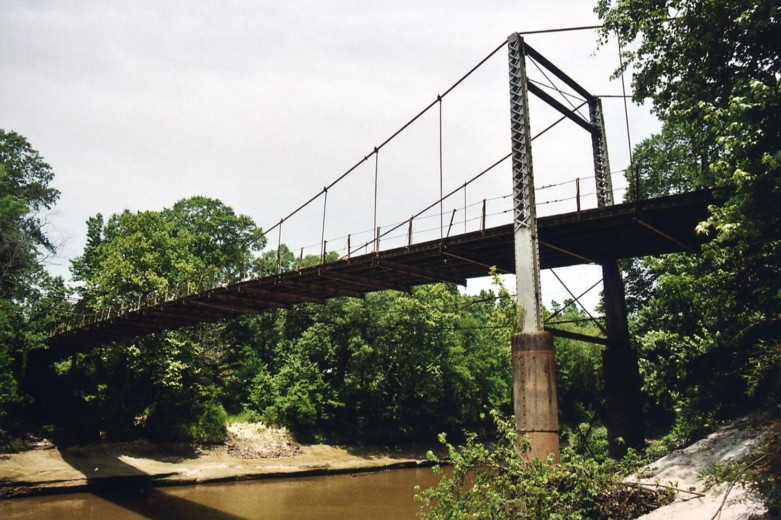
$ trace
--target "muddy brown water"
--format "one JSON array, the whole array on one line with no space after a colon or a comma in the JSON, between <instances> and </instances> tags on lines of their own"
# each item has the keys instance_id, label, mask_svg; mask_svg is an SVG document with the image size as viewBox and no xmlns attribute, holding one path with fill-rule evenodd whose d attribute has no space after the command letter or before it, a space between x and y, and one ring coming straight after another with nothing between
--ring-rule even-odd
<instances>
[{"instance_id":1,"label":"muddy brown water","mask_svg":"<svg viewBox=\"0 0 781 520\"><path fill-rule=\"evenodd\" d=\"M321 520L384 519L415 518L420 506L414 500L414 488L416 484L424 488L433 486L437 481L430 468L415 468L339 475L261 480L230 483L148 489L117 490L0 500L0 518L5 520L18 519L63 520L72 518L125 520L145 518L152 519L315 519Z\"/></svg>"}]
</instances>

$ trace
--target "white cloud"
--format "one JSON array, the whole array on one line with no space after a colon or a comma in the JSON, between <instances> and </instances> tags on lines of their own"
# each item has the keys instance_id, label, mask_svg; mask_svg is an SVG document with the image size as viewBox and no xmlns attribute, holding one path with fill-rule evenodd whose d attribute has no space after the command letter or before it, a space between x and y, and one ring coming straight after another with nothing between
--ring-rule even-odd
<instances>
[{"instance_id":1,"label":"white cloud","mask_svg":"<svg viewBox=\"0 0 781 520\"><path fill-rule=\"evenodd\" d=\"M353 165L515 31L597 23L588 1L359 1L223 2L209 1L166 2L6 1L0 15L0 127L23 133L53 166L62 198L50 220L54 232L68 238L57 273L66 273L67 259L79 254L84 244L85 220L94 213L160 208L195 193L218 198L267 227ZM509 150L506 54L504 50L443 102L445 189L457 186ZM438 196L438 115L432 112L380 154L381 222L402 220ZM621 87L608 79L617 62L615 48L596 52L596 34L587 31L527 37L527 41L596 94L619 93ZM580 130L562 127L534 143L538 184L590 174L590 146ZM362 166L341 192L330 193L327 233L330 237L372 227L373 163ZM623 168L627 158L621 103L616 100L605 100L613 169ZM290 222L283 239L295 247L319 241L319 225ZM654 120L643 110L631 108L634 142L656 127ZM532 125L540 130L558 116L535 104ZM497 177L484 183L485 193L509 191L510 180ZM322 208L318 203L308 216L319 219Z\"/></svg>"}]
</instances>

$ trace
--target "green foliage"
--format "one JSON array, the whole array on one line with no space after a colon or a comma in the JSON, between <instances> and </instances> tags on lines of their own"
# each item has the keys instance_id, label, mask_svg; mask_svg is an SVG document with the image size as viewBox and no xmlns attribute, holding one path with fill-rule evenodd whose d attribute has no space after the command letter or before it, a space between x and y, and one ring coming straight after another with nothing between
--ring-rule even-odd
<instances>
[{"instance_id":1,"label":"green foliage","mask_svg":"<svg viewBox=\"0 0 781 520\"><path fill-rule=\"evenodd\" d=\"M81 290L88 305L94 309L116 306L129 306L150 293L164 294L177 290L181 284L197 281L199 277L212 277L217 273L224 279L237 279L253 272L251 253L260 249L265 243L265 238L249 217L235 214L232 209L216 200L203 197L193 197L178 201L172 208L161 211L125 212L110 217L107 221L99 214L87 220L88 238L84 253L72 262L73 280L84 283Z\"/></svg>"},{"instance_id":2,"label":"green foliage","mask_svg":"<svg viewBox=\"0 0 781 520\"><path fill-rule=\"evenodd\" d=\"M604 36L615 32L624 44L635 42L630 51L628 45L624 51L629 62L635 65L633 84L636 100L652 99L657 110L664 116L669 112L694 108L700 100L707 98L726 101L746 79L754 79L767 84L775 84L781 65L778 60L779 51L776 38L779 23L777 2L769 0L728 0L716 2L704 0L639 0L625 1L599 0L595 10L605 23Z\"/></svg>"},{"instance_id":3,"label":"green foliage","mask_svg":"<svg viewBox=\"0 0 781 520\"><path fill-rule=\"evenodd\" d=\"M415 289L410 295L390 291L368 294L365 299L333 299L325 305L299 305L295 309L242 318L223 325L207 325L146 338L126 349L114 344L83 355L59 373L106 432L119 434L135 425L160 438L184 439L199 431L200 415L207 403L220 401L232 414L243 412L286 427L304 441L324 438L364 442L431 438L440 430L454 431L465 425L480 427L483 406L509 407L509 327L513 313L505 293L497 300L491 292L476 298L461 296L453 286L433 285ZM321 257L296 258L284 245L250 260L262 238L244 217L239 217L216 201L195 197L160 212L127 212L104 219L99 215L88 221L88 242L83 255L73 262L74 277L83 283L84 300L94 308L127 304L152 291L165 292L203 269L208 259L234 264L228 271L242 276L247 265L265 275L319 263ZM336 253L328 253L326 261L334 260ZM484 326L495 320L497 327Z\"/></svg>"},{"instance_id":4,"label":"green foliage","mask_svg":"<svg viewBox=\"0 0 781 520\"><path fill-rule=\"evenodd\" d=\"M462 296L451 286L433 285L417 288L410 295L389 291L368 294L365 299L335 299L322 306L301 306L283 316L284 337L273 347L263 349L263 363L253 376L245 407L270 422L286 426L300 438L327 438L361 442L431 438L440 430L453 431L459 425L479 425L481 412L484 405L506 406L509 401L509 343L497 344L495 340L497 330L484 327L484 318L506 313L493 296L476 298Z\"/></svg>"},{"instance_id":5,"label":"green foliage","mask_svg":"<svg viewBox=\"0 0 781 520\"><path fill-rule=\"evenodd\" d=\"M781 200L781 125L777 116L781 103L781 48L777 44L780 20L778 3L767 0L730 0L719 2L700 0L636 0L615 2L600 0L596 10L605 23L603 38L616 34L624 50L625 66L632 66L635 101L650 99L663 122L663 132L638 145L632 170L640 173L641 196L660 195L688 188L711 188L715 199L708 219L697 228L711 239L699 256L676 255L632 262L627 269L629 304L634 313L631 324L639 348L652 429L661 433L674 426L676 436L682 439L718 420L744 413L753 406L775 406L781 394L772 377L779 372L779 358L772 353L778 337L781 312L781 271L778 265L781 221L778 205Z\"/></svg>"},{"instance_id":6,"label":"green foliage","mask_svg":"<svg viewBox=\"0 0 781 520\"><path fill-rule=\"evenodd\" d=\"M190 436L194 442L201 444L218 444L224 442L227 436L227 428L226 428L228 417L227 413L223 407L219 402L211 401L207 401L203 406L202 410L194 424L190 428Z\"/></svg>"},{"instance_id":7,"label":"green foliage","mask_svg":"<svg viewBox=\"0 0 781 520\"><path fill-rule=\"evenodd\" d=\"M700 478L704 480L707 489L715 485L727 482L735 482L740 475L741 471L740 464L733 462L719 462L707 465L700 474Z\"/></svg>"},{"instance_id":8,"label":"green foliage","mask_svg":"<svg viewBox=\"0 0 781 520\"><path fill-rule=\"evenodd\" d=\"M749 369L745 377L748 388L749 395L761 400L773 413L781 413L781 341L777 340L758 341L749 360Z\"/></svg>"},{"instance_id":9,"label":"green foliage","mask_svg":"<svg viewBox=\"0 0 781 520\"><path fill-rule=\"evenodd\" d=\"M49 185L54 175L50 167L24 137L12 131L8 133L0 128L0 298L13 298L26 288L23 279L28 270L37 268L40 253L44 251L53 252L53 247L43 230L42 211L52 208L60 193Z\"/></svg>"},{"instance_id":10,"label":"green foliage","mask_svg":"<svg viewBox=\"0 0 781 520\"><path fill-rule=\"evenodd\" d=\"M251 272L252 252L260 251L266 243L263 233L247 215L236 215L232 209L217 200L199 196L195 196L179 201L163 212L166 219L171 221L176 230L185 230L190 238L189 249L195 257L199 258L207 267L216 266L228 271L229 275L238 276Z\"/></svg>"},{"instance_id":11,"label":"green foliage","mask_svg":"<svg viewBox=\"0 0 781 520\"><path fill-rule=\"evenodd\" d=\"M466 425L481 427L483 406L509 407L509 334L513 311L506 294L497 299L491 292L476 298L461 296L454 286L434 285L417 288L409 295L388 291L369 294L363 300L346 298L330 300L326 305L300 305L296 308L144 338L128 348L113 344L79 356L76 362L61 367L60 375L103 431L117 435L136 426L157 437L180 439L193 436L199 429L201 411L207 403L219 402L232 413L246 413L286 427L304 441L325 438L360 442L432 438L439 430L454 431ZM233 264L227 271L241 277L248 264L262 276L319 263L321 257L296 258L286 246L253 257L263 238L245 217L237 217L219 202L194 196L160 212L127 212L104 219L99 215L88 221L88 242L83 255L73 262L74 277L81 282L85 300L92 308L127 304L152 291L164 292L204 269L208 260ZM328 253L326 261L335 260L336 253Z\"/></svg>"},{"instance_id":12,"label":"green foliage","mask_svg":"<svg viewBox=\"0 0 781 520\"><path fill-rule=\"evenodd\" d=\"M555 337L558 403L561 424L574 427L583 422L591 423L601 408L601 364L602 345L559 337ZM547 324L554 328L600 338L603 334L596 323L590 320L587 314L574 306L574 300L565 300L562 305L552 301L551 310L558 314L553 318L547 320Z\"/></svg>"},{"instance_id":13,"label":"green foliage","mask_svg":"<svg viewBox=\"0 0 781 520\"><path fill-rule=\"evenodd\" d=\"M105 308L111 305L129 306L144 296L155 291L162 292L192 278L207 267L190 249L193 239L189 232L179 230L159 212L148 211L135 213L126 211L121 214L110 217L101 230L94 229L102 223L102 216L98 215L88 222L91 239L94 233L98 238L89 242L84 255L74 260L72 272L75 281L84 281L82 292L93 309Z\"/></svg>"},{"instance_id":14,"label":"green foliage","mask_svg":"<svg viewBox=\"0 0 781 520\"><path fill-rule=\"evenodd\" d=\"M65 290L62 280L50 277L42 268L44 255L54 252L54 247L44 232L45 211L52 208L60 193L49 185L53 178L53 170L24 137L16 133L0 130L0 438L4 435L4 429L17 426L28 417L29 406L32 400L25 390L29 383L28 356L44 348L43 340L65 307Z\"/></svg>"},{"instance_id":15,"label":"green foliage","mask_svg":"<svg viewBox=\"0 0 781 520\"><path fill-rule=\"evenodd\" d=\"M13 342L14 330L17 328L12 321L16 316L16 309L14 309L12 303L6 300L0 300L0 424L3 424L4 418L15 406L19 404L21 397L19 393L18 383L12 369L13 357L14 352L13 347Z\"/></svg>"},{"instance_id":16,"label":"green foliage","mask_svg":"<svg viewBox=\"0 0 781 520\"><path fill-rule=\"evenodd\" d=\"M480 443L475 434L468 434L464 446L449 444L443 434L440 439L449 454L444 460L429 452L429 458L436 464L434 470L441 480L434 488L423 491L416 489L416 499L423 504L422 518L561 519L632 519L659 506L665 497L658 493L622 484L619 477L626 468L613 461L598 462L565 449L558 465L550 461L524 460L523 456L528 448L527 440L517 436L513 422L492 411L499 437L491 446ZM446 471L442 464L450 465Z\"/></svg>"},{"instance_id":17,"label":"green foliage","mask_svg":"<svg viewBox=\"0 0 781 520\"><path fill-rule=\"evenodd\" d=\"M266 422L287 426L294 435L303 440L312 440L323 423L328 421L330 409L337 404L330 399L333 389L326 384L317 366L301 350L294 350L286 359L280 370L273 376L263 369L253 378L248 403L249 410L257 411Z\"/></svg>"},{"instance_id":18,"label":"green foliage","mask_svg":"<svg viewBox=\"0 0 781 520\"><path fill-rule=\"evenodd\" d=\"M776 417L767 428L762 444L743 462L742 469L750 483L751 487L762 496L768 508L768 517L778 517L781 512L781 422Z\"/></svg>"},{"instance_id":19,"label":"green foliage","mask_svg":"<svg viewBox=\"0 0 781 520\"><path fill-rule=\"evenodd\" d=\"M687 135L688 129L670 123L663 125L661 133L652 136L638 143L634 150L633 163L625 174L629 185L633 186L637 175L637 198L644 199L690 191L700 184L705 166L700 162L702 157L697 155L692 136ZM636 189L628 189L625 194L625 200L634 200Z\"/></svg>"},{"instance_id":20,"label":"green foliage","mask_svg":"<svg viewBox=\"0 0 781 520\"><path fill-rule=\"evenodd\" d=\"M140 339L131 346L107 345L76 357L77 361L61 376L60 383L71 389L79 406L85 406L95 418L94 426L110 436L130 435L139 428L154 436L165 439L213 442L224 437L225 411L220 400L236 391L235 365L246 346L231 340L246 335L245 320L229 327L223 324L208 324ZM263 246L265 238L249 217L239 215L219 201L203 197L190 197L163 211L126 212L104 219L100 214L87 220L88 240L83 254L72 262L74 280L81 282L84 305L91 309L127 307L154 291L161 295L175 291L199 277L219 276L224 280L234 280L253 273L253 254ZM246 367L257 366L257 357L249 353Z\"/></svg>"},{"instance_id":21,"label":"green foliage","mask_svg":"<svg viewBox=\"0 0 781 520\"><path fill-rule=\"evenodd\" d=\"M576 424L573 428L566 424L562 425L562 436L566 443L567 448L578 455L602 462L608 459L608 440L607 429L603 426L594 424L594 419L592 422Z\"/></svg>"},{"instance_id":22,"label":"green foliage","mask_svg":"<svg viewBox=\"0 0 781 520\"><path fill-rule=\"evenodd\" d=\"M781 421L766 415L752 418L758 422L750 427L761 428L762 440L759 446L754 447L749 455L739 462L731 462L715 463L706 467L700 476L708 487L724 483L735 484L741 484L747 487L761 498L768 509L766 518L777 518L781 509Z\"/></svg>"}]
</instances>

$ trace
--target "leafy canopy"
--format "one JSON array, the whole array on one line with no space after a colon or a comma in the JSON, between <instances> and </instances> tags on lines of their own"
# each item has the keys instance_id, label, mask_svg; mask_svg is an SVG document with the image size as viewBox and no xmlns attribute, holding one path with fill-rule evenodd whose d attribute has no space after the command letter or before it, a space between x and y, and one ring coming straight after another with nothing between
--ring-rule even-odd
<instances>
[{"instance_id":1,"label":"leafy canopy","mask_svg":"<svg viewBox=\"0 0 781 520\"><path fill-rule=\"evenodd\" d=\"M604 21L603 41L616 34L622 47L626 66L633 66L634 100L650 99L663 124L663 132L638 145L632 170L640 173L642 196L654 196L692 188L710 188L715 196L709 218L698 229L712 238L699 257L676 255L633 262L627 272L633 330L640 350L651 419L682 423L707 422L707 417L746 413L747 391L781 371L772 353L777 351L781 311L781 269L779 265L781 234L781 120L777 117L781 106L781 5L771 0L600 0L595 10ZM778 392L764 397L777 402Z\"/></svg>"},{"instance_id":2,"label":"leafy canopy","mask_svg":"<svg viewBox=\"0 0 781 520\"><path fill-rule=\"evenodd\" d=\"M213 276L212 268L218 268L220 276L235 277L247 272L252 267L252 252L261 249L265 243L265 237L250 217L235 214L233 210L218 200L197 196L178 201L173 207L159 211L125 212L113 215L107 221L99 214L87 220L87 244L82 255L71 262L73 279L83 283L82 291L89 305L95 308L103 306L128 304L152 292L166 293L177 285L200 276Z\"/></svg>"},{"instance_id":3,"label":"leafy canopy","mask_svg":"<svg viewBox=\"0 0 781 520\"><path fill-rule=\"evenodd\" d=\"M40 251L53 251L53 247L44 232L41 212L51 208L59 196L59 192L49 185L54 175L51 168L24 137L12 131L8 132L0 128L0 297L18 296L24 285L23 279L25 274L36 267Z\"/></svg>"},{"instance_id":4,"label":"leafy canopy","mask_svg":"<svg viewBox=\"0 0 781 520\"><path fill-rule=\"evenodd\" d=\"M60 193L50 185L54 175L51 168L25 138L15 132L0 129L0 446L4 427L21 419L20 411L29 400L22 389L27 370L26 357L29 352L44 348L44 339L65 303L65 290L62 280L48 276L43 267L43 255L55 251L44 230L44 212L52 207Z\"/></svg>"}]
</instances>

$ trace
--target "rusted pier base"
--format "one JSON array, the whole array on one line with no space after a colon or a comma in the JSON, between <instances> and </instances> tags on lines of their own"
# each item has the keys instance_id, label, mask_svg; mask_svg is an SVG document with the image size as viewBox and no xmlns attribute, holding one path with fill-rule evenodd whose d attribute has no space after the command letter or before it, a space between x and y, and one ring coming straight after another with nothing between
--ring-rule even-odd
<instances>
[{"instance_id":1,"label":"rusted pier base","mask_svg":"<svg viewBox=\"0 0 781 520\"><path fill-rule=\"evenodd\" d=\"M543 459L552 454L557 463L559 459L559 427L556 382L555 352L552 333L543 331L515 333L512 338L513 392L516 429L520 434L528 436L532 447L525 457Z\"/></svg>"}]
</instances>

